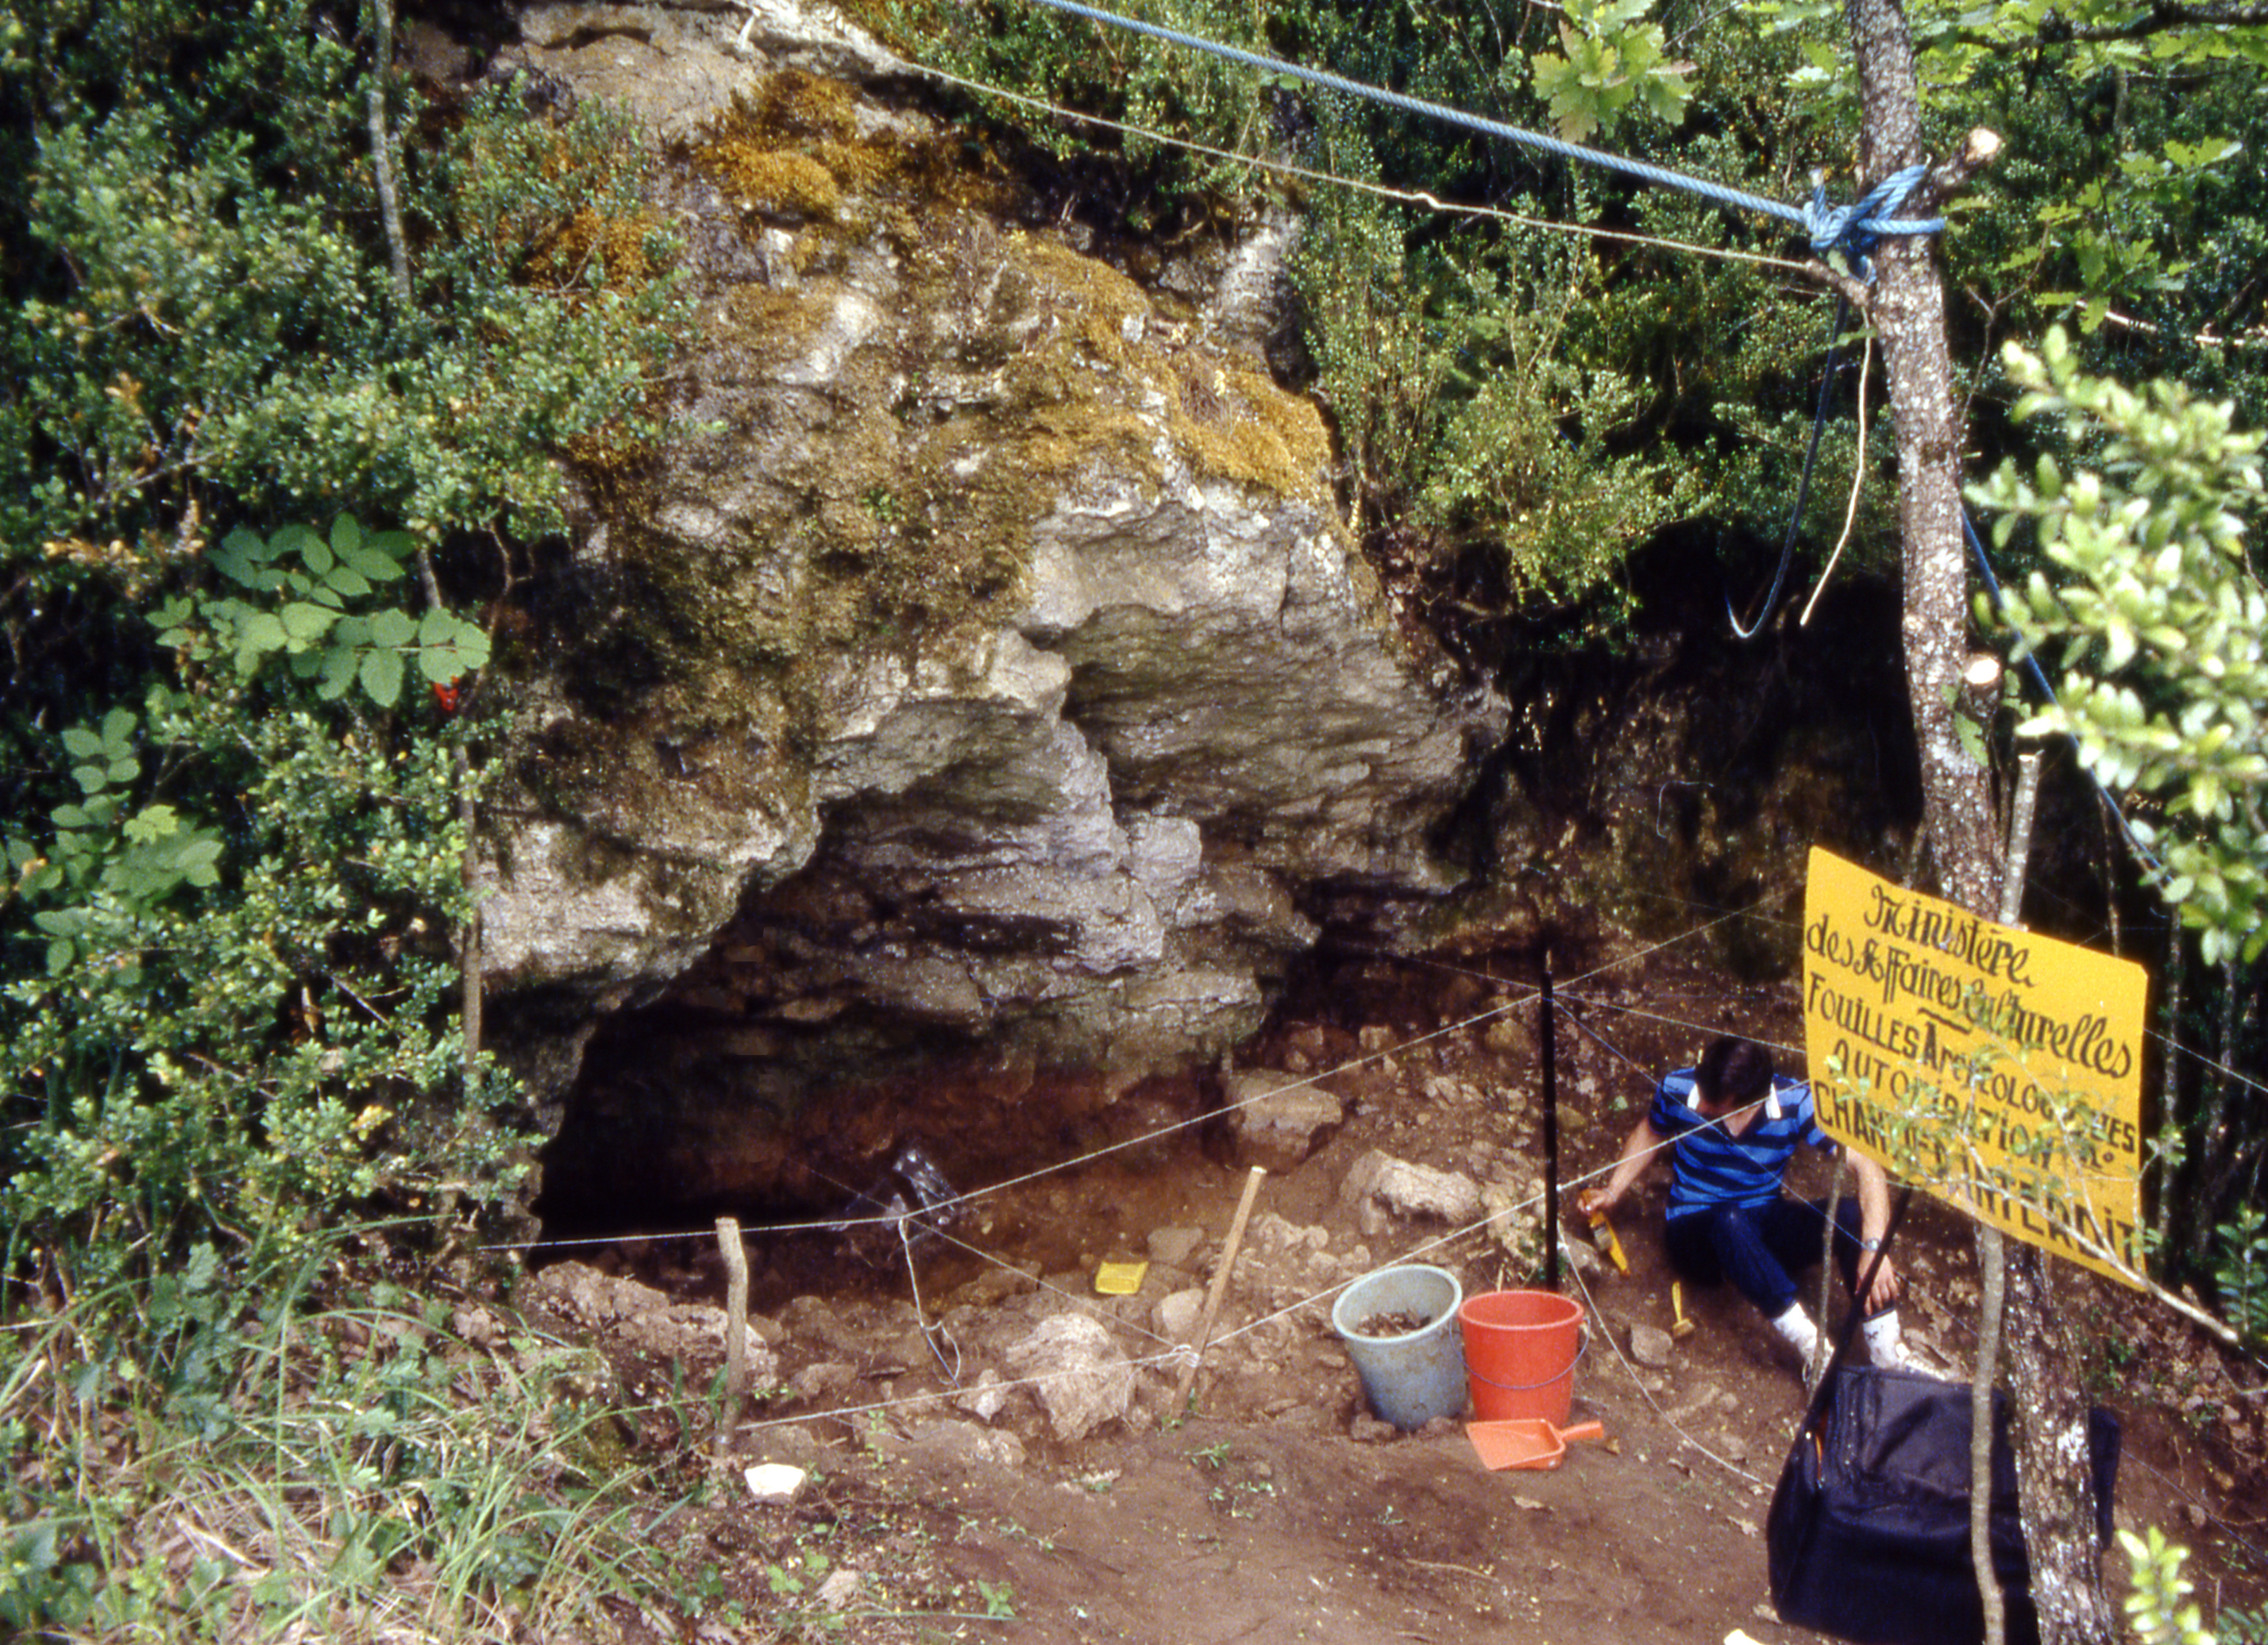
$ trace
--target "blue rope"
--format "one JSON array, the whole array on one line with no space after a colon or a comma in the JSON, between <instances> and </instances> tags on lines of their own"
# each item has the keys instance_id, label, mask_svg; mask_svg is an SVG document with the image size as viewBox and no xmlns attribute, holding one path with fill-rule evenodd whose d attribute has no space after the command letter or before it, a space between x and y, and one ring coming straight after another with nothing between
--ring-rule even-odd
<instances>
[{"instance_id":1,"label":"blue rope","mask_svg":"<svg viewBox=\"0 0 2268 1645\"><path fill-rule=\"evenodd\" d=\"M1889 217L1926 174L1926 166L1911 165L1881 182L1854 205L1831 209L1817 184L1808 202L1793 205L1642 162L1512 126L1450 107L1078 4L1076 0L1035 0L1050 10L1203 52L1221 59L1454 124L1550 154L1691 194L1719 205L1778 218L1803 228L1816 255L1841 252L1863 279L1872 282L1871 253L1884 238L1940 233L1946 227L1943 218L1903 219Z\"/></svg>"},{"instance_id":2,"label":"blue rope","mask_svg":"<svg viewBox=\"0 0 2268 1645\"><path fill-rule=\"evenodd\" d=\"M1829 327L1821 387L1800 474L1799 488L1771 587L1754 623L1744 629L1733 606L1729 592L1726 596L1727 615L1736 637L1745 642L1761 631L1778 603L1800 532L1827 413L1838 352L1837 343L1848 318L1848 301L1839 295Z\"/></svg>"}]
</instances>

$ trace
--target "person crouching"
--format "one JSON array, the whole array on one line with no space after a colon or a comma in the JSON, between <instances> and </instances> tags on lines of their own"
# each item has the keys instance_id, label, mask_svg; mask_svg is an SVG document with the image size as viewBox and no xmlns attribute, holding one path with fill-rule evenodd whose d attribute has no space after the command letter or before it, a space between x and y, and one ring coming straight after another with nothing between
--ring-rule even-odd
<instances>
[{"instance_id":1,"label":"person crouching","mask_svg":"<svg viewBox=\"0 0 2268 1645\"><path fill-rule=\"evenodd\" d=\"M1672 1181L1663 1231L1664 1248L1675 1270L1698 1285L1727 1280L1762 1312L1776 1333L1796 1350L1808 1377L1819 1358L1819 1328L1801 1307L1796 1276L1819 1258L1826 1201L1793 1199L1783 1191L1783 1177L1799 1142L1831 1153L1838 1147L1817 1125L1809 1086L1776 1075L1769 1051L1751 1041L1724 1036L1709 1044L1697 1066L1675 1070L1660 1080L1646 1115L1634 1127L1604 1186L1585 1190L1577 1204L1586 1215L1614 1209L1659 1150L1671 1149ZM1837 1201L1834 1251L1846 1288L1856 1293L1861 1260L1881 1253L1889 1219L1889 1181L1878 1163L1852 1152L1858 1199ZM1910 1369L1896 1306L1904 1284L1893 1260L1881 1253L1860 1304L1868 1358L1875 1365Z\"/></svg>"}]
</instances>

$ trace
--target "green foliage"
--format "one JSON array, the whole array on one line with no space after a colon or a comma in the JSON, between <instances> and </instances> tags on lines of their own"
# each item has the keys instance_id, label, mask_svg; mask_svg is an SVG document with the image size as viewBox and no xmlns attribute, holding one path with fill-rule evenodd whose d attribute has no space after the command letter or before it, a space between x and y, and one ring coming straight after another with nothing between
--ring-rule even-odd
<instances>
[{"instance_id":1,"label":"green foliage","mask_svg":"<svg viewBox=\"0 0 2268 1645\"><path fill-rule=\"evenodd\" d=\"M0 972L0 1030L13 1048L0 1212L76 1285L158 1273L188 1241L254 1229L290 1243L373 1192L492 1198L510 1182L512 1136L491 1110L506 1089L475 1068L461 1106L446 1105L465 1079L446 1003L456 974L445 933L467 915L460 775L450 738L369 717L397 700L405 655L434 679L485 654L478 631L440 607L415 617L378 594L399 572L400 540L338 522L328 540L303 529L233 535L224 552L240 593L168 601L157 615L180 662L180 685L151 680L137 712L122 706L58 738L80 794L51 808L46 834L11 833L12 951L36 951L41 963ZM326 621L283 621L296 605L314 608ZM359 679L365 704L344 697Z\"/></svg>"},{"instance_id":2,"label":"green foliage","mask_svg":"<svg viewBox=\"0 0 2268 1645\"><path fill-rule=\"evenodd\" d=\"M0 556L49 582L107 576L134 593L195 548L201 518L354 513L401 519L422 540L498 525L526 535L556 528L563 444L623 424L684 318L681 297L665 272L671 245L644 197L649 159L630 128L595 106L563 129L530 120L500 91L461 109L431 151L410 146L399 158L414 273L407 304L392 290L362 118L366 70L305 0L215 11L178 0L54 1L34 8L0 57L0 101L19 116L0 143L0 236L24 252L4 272L10 301L0 312Z\"/></svg>"},{"instance_id":3,"label":"green foliage","mask_svg":"<svg viewBox=\"0 0 2268 1645\"><path fill-rule=\"evenodd\" d=\"M1955 322L1984 333L2005 332L2030 340L2058 318L2079 327L2091 369L2132 380L2176 375L2204 393L2233 395L2250 422L2268 418L2268 359L2241 340L2259 334L2268 227L2262 210L2268 165L2254 139L2268 63L2268 26L2110 0L2029 0L1991 7L1933 0L1907 8L1924 88L1925 143L1934 155L1954 151L1970 129L1982 126L2002 138L2002 152L1970 195L1953 202L1954 227L1942 242L1954 286L1970 300ZM1753 0L1740 9L1754 25L1795 45L1800 61L1786 82L1797 112L1853 130L1858 117L1844 16L1837 0Z\"/></svg>"},{"instance_id":4,"label":"green foliage","mask_svg":"<svg viewBox=\"0 0 2268 1645\"><path fill-rule=\"evenodd\" d=\"M343 514L335 520L328 540L303 525L286 526L267 540L243 527L232 532L210 559L213 566L246 591L246 595L169 602L154 615L162 643L179 648L192 663L204 663L208 650L197 628L183 626L195 613L233 660L238 675L249 679L270 653L284 653L296 678L317 681L316 695L327 702L345 696L357 683L379 709L396 708L409 662L431 684L446 684L487 665L488 638L477 624L437 606L416 619L399 606L373 601L378 589L403 576L416 546L407 532L363 533L356 521Z\"/></svg>"},{"instance_id":5,"label":"green foliage","mask_svg":"<svg viewBox=\"0 0 2268 1645\"><path fill-rule=\"evenodd\" d=\"M2213 1273L2220 1313L2244 1337L2255 1342L2268 1339L2268 1220L2257 1206L2240 1205L2234 1220L2216 1226L2213 1241L2216 1259Z\"/></svg>"},{"instance_id":6,"label":"green foliage","mask_svg":"<svg viewBox=\"0 0 2268 1645\"><path fill-rule=\"evenodd\" d=\"M2218 1645L2268 1645L2268 1607L2248 1607L2227 1606L2215 1615L2213 1631Z\"/></svg>"},{"instance_id":7,"label":"green foliage","mask_svg":"<svg viewBox=\"0 0 2268 1645\"><path fill-rule=\"evenodd\" d=\"M468 917L463 811L477 790L466 726L433 716L419 687L477 675L489 658L486 632L406 576L421 554L475 533L498 545L557 527L565 448L618 462L636 453L642 403L686 313L669 235L646 197L652 152L623 120L594 105L564 124L531 116L504 88L432 112L370 62L369 44L309 0L212 9L178 0L39 0L0 26L0 593L11 643L0 693L0 778L9 880L0 903L0 1028L13 1053L1 1092L0 1206L49 1270L77 1283L152 1272L200 1236L232 1258L249 1229L306 1230L363 1195L493 1199L513 1139L496 1124L506 1083L463 1061L451 1019L453 933ZM407 230L408 287L398 286L377 197L368 108L381 97ZM208 522L332 518L330 529L240 527L209 544Z\"/></svg>"},{"instance_id":8,"label":"green foliage","mask_svg":"<svg viewBox=\"0 0 2268 1645\"><path fill-rule=\"evenodd\" d=\"M1675 126L1682 118L1693 92L1686 77L1695 65L1669 60L1660 24L1644 20L1653 0L1568 0L1559 28L1560 52L1538 52L1531 58L1535 92L1547 104L1562 137L1584 143L1596 135L1611 138L1633 104L1665 124Z\"/></svg>"},{"instance_id":9,"label":"green foliage","mask_svg":"<svg viewBox=\"0 0 2268 1645\"><path fill-rule=\"evenodd\" d=\"M1606 299L1597 264L1585 246L1530 228L1425 243L1412 239L1420 220L1370 194L1335 190L1317 198L1293 269L1306 304L1319 394L1334 414L1356 503L1388 543L1388 558L1486 568L1485 581L1510 607L1588 609L1619 614L1623 560L1663 524L1698 510L1704 485L1679 452L1646 441L1640 431L1653 399L1598 315ZM1357 133L1333 129L1329 151L1344 167L1366 167L1370 152Z\"/></svg>"},{"instance_id":10,"label":"green foliage","mask_svg":"<svg viewBox=\"0 0 2268 1645\"><path fill-rule=\"evenodd\" d=\"M72 725L61 737L82 797L54 807L49 817L55 829L43 859L24 838L11 836L5 843L11 869L19 877L18 892L29 904L52 899L65 906L38 908L31 922L48 936L47 971L53 977L70 967L85 944L100 944L102 928L117 920L130 924L182 885L207 889L217 883L222 841L215 832L188 825L169 804L151 803L125 814L126 797L143 769L135 738L139 717L126 709L113 709L98 729Z\"/></svg>"},{"instance_id":11,"label":"green foliage","mask_svg":"<svg viewBox=\"0 0 2268 1645\"><path fill-rule=\"evenodd\" d=\"M1272 126L1271 88L1250 69L1043 8L1020 4L966 5L939 0L902 0L889 6L885 27L924 61L974 80L1134 128L1120 135L1071 121L1033 121L1023 106L987 99L991 109L1061 158L1108 149L1137 167L1162 167L1178 184L1235 191L1248 184L1248 173L1233 164L1186 155L1157 141L1160 136L1238 151L1264 143ZM1163 0L1137 11L1144 21L1273 57L1305 49L1326 9L1299 4L1270 16L1214 0ZM1137 229L1156 227L1162 202L1153 197L1131 201L1129 221Z\"/></svg>"},{"instance_id":12,"label":"green foliage","mask_svg":"<svg viewBox=\"0 0 2268 1645\"><path fill-rule=\"evenodd\" d=\"M2070 577L2056 585L2040 573L1999 613L2024 650L2050 651L2064 670L2058 698L2021 728L2027 734L2068 733L2088 768L2108 786L2162 801L2163 820L2135 824L2168 870L2161 892L2197 931L2208 964L2240 952L2249 963L2268 947L2268 757L2262 738L2268 701L2268 598L2245 554L2247 519L2261 502L2263 437L2235 429L2230 406L2198 401L2179 386L2159 382L2145 395L2084 372L2063 333L2052 330L2039 357L2013 346L2006 352L2010 376L2029 391L2017 408L2020 419L2050 414L2078 422L2096 451L2093 466L2071 472L2043 453L2029 475L2010 461L1975 496L2003 514L1995 533L2005 545L2019 520L2035 524L2040 554Z\"/></svg>"},{"instance_id":13,"label":"green foliage","mask_svg":"<svg viewBox=\"0 0 2268 1645\"><path fill-rule=\"evenodd\" d=\"M604 1370L587 1354L528 1334L478 1346L452 1329L447 1303L415 1305L394 1285L320 1296L315 1284L382 1229L332 1233L291 1255L269 1240L234 1264L202 1242L147 1286L95 1289L10 1332L0 1355L0 1632L89 1641L367 1636L454 1641L580 1634L602 1620L601 1599L652 1591L666 1576L637 1532L612 1409L574 1388L605 1385Z\"/></svg>"},{"instance_id":14,"label":"green foliage","mask_svg":"<svg viewBox=\"0 0 2268 1645\"><path fill-rule=\"evenodd\" d=\"M2187 1601L2195 1586L2180 1574L2190 1551L2169 1543L2161 1530L2152 1526L2145 1536L2122 1529L2117 1537L2132 1564L2132 1589L2124 1604L2127 1618L2139 1645L2214 1645L2215 1634L2205 1626L2198 1606Z\"/></svg>"},{"instance_id":15,"label":"green foliage","mask_svg":"<svg viewBox=\"0 0 2268 1645\"><path fill-rule=\"evenodd\" d=\"M1558 607L1619 615L1622 558L1664 523L1692 513L1707 488L1680 453L1650 448L1658 402L1650 368L1595 318L1613 279L1588 251L1484 217L1449 219L1344 187L1307 195L1307 230L1294 266L1320 393L1334 414L1358 515L1379 555L1406 573L1485 590L1484 602L1534 613ZM1147 134L1300 163L1354 180L1471 198L1478 179L1492 199L1534 194L1543 211L1582 214L1594 180L1432 120L1288 83L1273 86L1250 70L1033 7L899 7L890 14L910 49L970 77L1144 129L1130 136L998 109L1060 155L1104 149L1133 167L1127 226L1234 218L1241 198L1275 185L1232 161L1175 156ZM1645 0L1587 0L1558 18L1501 17L1484 5L1375 9L1311 0L1261 12L1169 0L1138 15L1177 30L1495 116L1630 137L1677 121L1691 94L1687 72Z\"/></svg>"},{"instance_id":16,"label":"green foliage","mask_svg":"<svg viewBox=\"0 0 2268 1645\"><path fill-rule=\"evenodd\" d=\"M436 1220L495 1203L524 1168L510 1081L466 1053L453 1009L480 726L437 713L422 688L480 674L489 637L440 591L473 540L504 554L562 522L563 451L618 465L638 454L645 400L688 316L667 226L649 202L652 151L622 119L593 104L565 123L531 115L504 87L435 110L372 60L366 11L298 0L33 0L0 21L0 613L11 644L0 663L0 1211L11 1239L0 1281L0 1443L8 1456L0 1626L83 1637L248 1637L354 1624L401 1637L497 1638L546 1612L578 1633L599 1570L571 1553L601 1518L559 1461L578 1442L539 1355L491 1409L448 1394L461 1368L426 1346L433 1323L375 1304L353 1353L303 1318L309 1276L341 1254L331 1229L373 1200ZM373 97L400 192L404 243L391 245L375 187Z\"/></svg>"}]
</instances>

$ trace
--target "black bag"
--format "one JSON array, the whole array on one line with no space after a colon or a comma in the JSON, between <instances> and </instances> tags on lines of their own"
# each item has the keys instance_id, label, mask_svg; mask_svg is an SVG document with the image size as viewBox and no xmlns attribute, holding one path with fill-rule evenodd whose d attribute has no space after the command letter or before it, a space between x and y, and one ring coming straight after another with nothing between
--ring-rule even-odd
<instances>
[{"instance_id":1,"label":"black bag","mask_svg":"<svg viewBox=\"0 0 2268 1645\"><path fill-rule=\"evenodd\" d=\"M1771 1593L1782 1620L1867 1645L1957 1645L1983 1638L1983 1612L1970 1548L1970 1387L1908 1371L1845 1366L1834 1370L1787 1457L1770 1511L1767 1536ZM2037 1645L2037 1624L2029 1591L2029 1561L2018 1522L2014 1462L2007 1439L2006 1398L1995 1392L1989 1536L1992 1561L2003 1588L2009 1645ZM2090 1412L2089 1437L2102 1542L2108 1544L2120 1439L2117 1420L2098 1408Z\"/></svg>"}]
</instances>

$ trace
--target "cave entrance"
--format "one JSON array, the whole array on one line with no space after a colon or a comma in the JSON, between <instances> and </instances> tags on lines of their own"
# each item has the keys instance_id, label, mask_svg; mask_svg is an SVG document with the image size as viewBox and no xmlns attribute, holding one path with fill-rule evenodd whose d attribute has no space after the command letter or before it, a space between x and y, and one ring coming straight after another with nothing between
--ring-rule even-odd
<instances>
[{"instance_id":1,"label":"cave entrance","mask_svg":"<svg viewBox=\"0 0 2268 1645\"><path fill-rule=\"evenodd\" d=\"M724 1276L712 1226L719 1215L740 1221L749 1249L752 1307L776 1307L801 1294L906 1296L909 1262L894 1225L847 1226L898 1202L917 1215L913 1267L924 1293L948 1294L1003 1267L1061 1286L1107 1262L1146 1260L1154 1234L1199 1228L1218 1237L1237 1198L1249 1156L1220 1114L1224 1069L1208 1067L1150 1076L1118 1089L1086 1070L1047 1070L993 1049L950 1044L932 1048L932 1061L793 1107L769 1098L813 1076L784 1077L776 1065L752 1077L698 1002L668 999L615 1016L593 1039L558 1135L545 1152L538 1264L570 1256L606 1264L690 1299L721 1299ZM1458 1052L1455 1039L1424 1047L1421 1067L1381 1071L1381 1048L1427 1039L1503 991L1476 968L1319 951L1297 966L1265 1025L1226 1059L1228 1069L1264 1070L1336 1091L1350 1113L1391 1118L1397 1081L1531 1043L1523 1030ZM1322 1169L1271 1180L1268 1201L1281 1215L1312 1222L1329 1213L1337 1174ZM936 1217L895 1163L910 1152L934 1171L947 1212ZM1421 1122L1409 1135L1413 1151L1436 1140Z\"/></svg>"}]
</instances>

